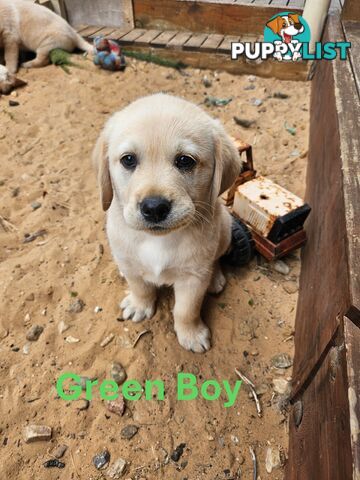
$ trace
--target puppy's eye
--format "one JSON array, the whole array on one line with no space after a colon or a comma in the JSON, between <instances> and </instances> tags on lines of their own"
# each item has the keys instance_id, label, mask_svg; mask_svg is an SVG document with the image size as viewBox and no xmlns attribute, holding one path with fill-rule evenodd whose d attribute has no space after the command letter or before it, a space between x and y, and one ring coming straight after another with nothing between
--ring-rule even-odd
<instances>
[{"instance_id":1,"label":"puppy's eye","mask_svg":"<svg viewBox=\"0 0 360 480\"><path fill-rule=\"evenodd\" d=\"M120 162L124 167L125 168L129 170L133 170L136 168L137 164L137 159L135 155L133 154L126 154L121 157Z\"/></svg>"},{"instance_id":2,"label":"puppy's eye","mask_svg":"<svg viewBox=\"0 0 360 480\"><path fill-rule=\"evenodd\" d=\"M189 155L179 155L175 160L175 166L180 170L184 171L188 171L192 170L195 166L196 164L196 160L192 157Z\"/></svg>"}]
</instances>

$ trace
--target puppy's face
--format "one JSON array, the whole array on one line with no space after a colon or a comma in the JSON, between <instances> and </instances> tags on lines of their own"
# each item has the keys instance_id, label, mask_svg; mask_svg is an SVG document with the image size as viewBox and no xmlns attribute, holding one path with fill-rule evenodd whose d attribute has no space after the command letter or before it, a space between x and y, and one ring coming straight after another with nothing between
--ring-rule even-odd
<instances>
[{"instance_id":1,"label":"puppy's face","mask_svg":"<svg viewBox=\"0 0 360 480\"><path fill-rule=\"evenodd\" d=\"M98 167L104 209L108 208L112 201L117 202L122 211L124 219L128 226L137 230L143 230L156 234L164 234L197 222L203 222L211 211L219 193L229 187L239 172L239 157L235 147L220 125L199 108L189 102L167 95L160 94L140 99L112 117L109 121L98 141L94 154Z\"/></svg>"}]
</instances>

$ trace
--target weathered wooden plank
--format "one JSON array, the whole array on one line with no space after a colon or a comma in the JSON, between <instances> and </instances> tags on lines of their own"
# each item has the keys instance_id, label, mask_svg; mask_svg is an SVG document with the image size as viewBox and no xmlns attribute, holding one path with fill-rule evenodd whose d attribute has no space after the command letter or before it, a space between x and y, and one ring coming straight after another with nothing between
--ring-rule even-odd
<instances>
[{"instance_id":1,"label":"weathered wooden plank","mask_svg":"<svg viewBox=\"0 0 360 480\"><path fill-rule=\"evenodd\" d=\"M359 478L360 470L360 432L359 428L360 416L360 335L360 329L349 318L345 317L344 320L344 330L347 362L348 394L349 410L350 424L351 444L353 460L353 479L355 480Z\"/></svg>"},{"instance_id":2,"label":"weathered wooden plank","mask_svg":"<svg viewBox=\"0 0 360 480\"><path fill-rule=\"evenodd\" d=\"M88 25L80 24L81 25L77 25L73 27L77 33L81 33L81 31L88 27Z\"/></svg>"},{"instance_id":3,"label":"weathered wooden plank","mask_svg":"<svg viewBox=\"0 0 360 480\"><path fill-rule=\"evenodd\" d=\"M272 8L273 7L286 7L288 2L288 0L272 0L270 4Z\"/></svg>"},{"instance_id":4,"label":"weathered wooden plank","mask_svg":"<svg viewBox=\"0 0 360 480\"><path fill-rule=\"evenodd\" d=\"M199 49L198 51L178 50L167 48L161 48L156 46L154 48L150 45L151 52L164 58L182 62L186 65L196 68L218 70L226 71L233 74L251 74L266 77L273 77L286 80L306 80L309 70L309 65L305 62L293 62L285 64L271 59L263 62L252 62L246 61L243 57L234 62L228 54L219 53L214 56L214 51L210 52L204 52ZM137 46L134 42L130 49L138 51L149 53L149 47ZM159 39L155 39L155 42Z\"/></svg>"},{"instance_id":5,"label":"weathered wooden plank","mask_svg":"<svg viewBox=\"0 0 360 480\"><path fill-rule=\"evenodd\" d=\"M346 40L351 43L351 47L349 51L350 59L353 71L354 76L357 84L358 91L360 92L360 22L345 21L343 24L345 32Z\"/></svg>"},{"instance_id":6,"label":"weathered wooden plank","mask_svg":"<svg viewBox=\"0 0 360 480\"><path fill-rule=\"evenodd\" d=\"M90 35L89 34L89 38L93 38L93 37L101 35L102 36L107 37L116 30L114 27L103 27L95 33Z\"/></svg>"},{"instance_id":7,"label":"weathered wooden plank","mask_svg":"<svg viewBox=\"0 0 360 480\"><path fill-rule=\"evenodd\" d=\"M288 4L287 10L299 9L303 9L305 4L305 0L290 0Z\"/></svg>"},{"instance_id":8,"label":"weathered wooden plank","mask_svg":"<svg viewBox=\"0 0 360 480\"><path fill-rule=\"evenodd\" d=\"M162 32L161 31L152 29L153 30L150 30L146 31L146 33L142 35L133 42L138 45L143 45L143 46L147 45L153 40L159 36Z\"/></svg>"},{"instance_id":9,"label":"weathered wooden plank","mask_svg":"<svg viewBox=\"0 0 360 480\"><path fill-rule=\"evenodd\" d=\"M223 41L224 37L223 35L216 34L212 34L208 36L208 37L202 44L200 47L200 51L207 52L217 51L216 50L222 41Z\"/></svg>"},{"instance_id":10,"label":"weathered wooden plank","mask_svg":"<svg viewBox=\"0 0 360 480\"><path fill-rule=\"evenodd\" d=\"M199 49L199 48L209 35L204 33L200 33L198 34L192 34L192 35L187 41L184 45L184 49L187 50L195 50Z\"/></svg>"},{"instance_id":11,"label":"weathered wooden plank","mask_svg":"<svg viewBox=\"0 0 360 480\"><path fill-rule=\"evenodd\" d=\"M239 36L225 36L223 40L218 47L217 50L220 53L231 53L231 44L234 42L239 42L240 38Z\"/></svg>"},{"instance_id":12,"label":"weathered wooden plank","mask_svg":"<svg viewBox=\"0 0 360 480\"><path fill-rule=\"evenodd\" d=\"M305 226L309 240L303 250L299 297L296 318L295 353L293 376L294 380L294 392L303 387L310 374L316 368L322 354L337 328L340 320L350 306L349 284L345 212L343 191L340 140L333 73L334 62L320 61L317 66L312 84L309 150L307 173L306 201L313 208ZM334 35L333 31L330 38L342 39L341 33Z\"/></svg>"},{"instance_id":13,"label":"weathered wooden plank","mask_svg":"<svg viewBox=\"0 0 360 480\"><path fill-rule=\"evenodd\" d=\"M102 29L104 27L98 26L88 26L85 28L80 32L81 36L88 38L88 37L92 36Z\"/></svg>"},{"instance_id":14,"label":"weathered wooden plank","mask_svg":"<svg viewBox=\"0 0 360 480\"><path fill-rule=\"evenodd\" d=\"M184 44L191 36L191 32L179 32L168 42L167 47L169 48L182 49Z\"/></svg>"},{"instance_id":15,"label":"weathered wooden plank","mask_svg":"<svg viewBox=\"0 0 360 480\"><path fill-rule=\"evenodd\" d=\"M133 29L119 40L121 44L125 45L129 45L133 43L134 43L135 40L147 32L143 29Z\"/></svg>"},{"instance_id":16,"label":"weathered wooden plank","mask_svg":"<svg viewBox=\"0 0 360 480\"><path fill-rule=\"evenodd\" d=\"M160 35L150 42L151 45L157 47L165 47L168 43L177 33L177 31L164 31L164 32L160 34Z\"/></svg>"},{"instance_id":17,"label":"weathered wooden plank","mask_svg":"<svg viewBox=\"0 0 360 480\"><path fill-rule=\"evenodd\" d=\"M158 0L133 0L135 24L143 28L152 28L162 30L172 30L211 33L217 33L227 35L240 35L244 33L257 34L262 34L265 24L270 17L284 10L284 6L273 6L269 5L257 6L253 4L235 3L230 1L226 3L198 1ZM302 12L302 8L294 7L290 10Z\"/></svg>"},{"instance_id":18,"label":"weathered wooden plank","mask_svg":"<svg viewBox=\"0 0 360 480\"><path fill-rule=\"evenodd\" d=\"M295 398L289 416L289 428L290 432L289 449L289 458L286 468L285 480L356 480L353 476L351 448L345 351L343 334L340 330L335 340L330 347L318 371L303 394ZM301 407L303 412L301 417Z\"/></svg>"},{"instance_id":19,"label":"weathered wooden plank","mask_svg":"<svg viewBox=\"0 0 360 480\"><path fill-rule=\"evenodd\" d=\"M360 21L360 4L359 0L346 0L344 4L343 10L342 13L342 20Z\"/></svg>"},{"instance_id":20,"label":"weathered wooden plank","mask_svg":"<svg viewBox=\"0 0 360 480\"><path fill-rule=\"evenodd\" d=\"M116 29L107 37L114 40L119 40L133 30L131 29Z\"/></svg>"}]
</instances>

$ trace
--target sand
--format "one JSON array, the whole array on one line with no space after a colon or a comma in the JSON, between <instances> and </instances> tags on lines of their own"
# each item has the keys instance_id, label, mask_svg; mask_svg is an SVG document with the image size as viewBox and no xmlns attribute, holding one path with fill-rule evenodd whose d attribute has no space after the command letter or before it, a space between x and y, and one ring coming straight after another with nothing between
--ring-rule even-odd
<instances>
[{"instance_id":1,"label":"sand","mask_svg":"<svg viewBox=\"0 0 360 480\"><path fill-rule=\"evenodd\" d=\"M191 354L177 344L171 316L172 294L170 290L162 291L156 316L140 324L119 321L118 301L125 295L126 285L112 260L104 232L104 220L90 158L95 139L109 115L139 96L161 90L182 96L201 105L206 95L233 99L229 105L221 107L203 107L224 123L229 132L253 144L256 169L299 195L304 194L308 131L309 85L188 69L184 75L167 68L131 61L124 73L110 73L98 70L88 61L78 58L84 69L72 68L71 76L54 66L18 74L29 83L16 97L1 97L0 102L0 216L7 221L0 230L0 478L10 480L94 479L107 478L107 470L97 471L92 462L93 456L106 448L111 454L110 466L120 457L128 462L124 478L181 480L241 478L252 479L253 469L249 446L255 449L260 479L282 479L284 470L281 466L268 475L265 468L266 448L280 449L286 458L288 438L286 399L274 392L272 381L277 378L291 380L291 369L274 369L270 358L279 353L293 354L293 336L300 262L299 251L284 259L291 271L286 275L279 273L266 261L256 258L245 268L227 270L227 287L219 297L207 296L204 305L204 318L212 329L213 347L206 355ZM79 402L68 402L58 397L55 388L56 379L65 371L103 380L109 377L112 362L122 363L130 380L163 379L167 388L164 401L151 400L128 401L123 417L110 413L97 393L86 410L79 410ZM222 400L178 401L176 395L176 376L179 371L194 373L200 383L207 379L236 381L235 367L240 368L259 388L263 417L259 418L247 386L242 386L234 407L225 408ZM27 424L46 425L52 427L52 440L26 444L22 438ZM61 443L69 447L63 457L64 469L46 469L43 464ZM135 425L140 429L131 440L121 439L120 431L127 425ZM37 341L27 341L26 334L33 325L45 328ZM248 130L235 125L233 116L256 121ZM187 444L178 463L168 458L180 443ZM79 298L86 304L80 313L70 313L68 307ZM23 242L24 236L44 229L43 235L28 243ZM213 84L206 89L201 81L205 74ZM279 91L289 95L288 99L272 98ZM149 331L133 347L134 339L145 330ZM110 334L115 335L105 347L99 345ZM8 107L9 98L20 102L18 107ZM288 132L284 124L296 128L295 136ZM59 334L61 321L70 328ZM261 106L253 106L253 99L262 99ZM67 337L78 339L78 343L68 343Z\"/></svg>"}]
</instances>

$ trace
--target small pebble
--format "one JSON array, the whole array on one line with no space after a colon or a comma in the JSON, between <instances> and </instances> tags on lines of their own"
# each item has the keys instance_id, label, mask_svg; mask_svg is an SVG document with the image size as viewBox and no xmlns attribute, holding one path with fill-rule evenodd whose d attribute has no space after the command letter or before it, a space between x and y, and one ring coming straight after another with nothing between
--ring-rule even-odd
<instances>
[{"instance_id":1,"label":"small pebble","mask_svg":"<svg viewBox=\"0 0 360 480\"><path fill-rule=\"evenodd\" d=\"M290 269L288 265L283 261L282 260L278 260L274 262L273 267L275 271L284 275L288 275L290 271Z\"/></svg>"},{"instance_id":2,"label":"small pebble","mask_svg":"<svg viewBox=\"0 0 360 480\"><path fill-rule=\"evenodd\" d=\"M22 353L26 355L28 355L30 351L30 345L31 344L27 343L23 346L22 351Z\"/></svg>"},{"instance_id":3,"label":"small pebble","mask_svg":"<svg viewBox=\"0 0 360 480\"><path fill-rule=\"evenodd\" d=\"M44 329L42 326L38 325L33 325L28 331L26 335L26 339L30 341L37 341L39 338Z\"/></svg>"},{"instance_id":4,"label":"small pebble","mask_svg":"<svg viewBox=\"0 0 360 480\"><path fill-rule=\"evenodd\" d=\"M135 425L128 425L122 429L120 434L123 439L125 439L129 440L135 436L138 431L138 427Z\"/></svg>"},{"instance_id":5,"label":"small pebble","mask_svg":"<svg viewBox=\"0 0 360 480\"><path fill-rule=\"evenodd\" d=\"M298 284L295 282L291 281L287 281L282 285L284 290L288 293L291 294L292 294L296 293L298 290Z\"/></svg>"},{"instance_id":6,"label":"small pebble","mask_svg":"<svg viewBox=\"0 0 360 480\"><path fill-rule=\"evenodd\" d=\"M115 400L109 401L106 402L107 408L109 411L120 416L124 415L125 407L125 403L124 399L122 395L118 395L120 396Z\"/></svg>"},{"instance_id":7,"label":"small pebble","mask_svg":"<svg viewBox=\"0 0 360 480\"><path fill-rule=\"evenodd\" d=\"M27 313L24 318L24 324L26 324L30 322L31 318L29 313Z\"/></svg>"},{"instance_id":8,"label":"small pebble","mask_svg":"<svg viewBox=\"0 0 360 480\"><path fill-rule=\"evenodd\" d=\"M248 91L249 90L254 90L256 88L254 84L251 84L246 86L245 85L244 90Z\"/></svg>"},{"instance_id":9,"label":"small pebble","mask_svg":"<svg viewBox=\"0 0 360 480\"><path fill-rule=\"evenodd\" d=\"M291 383L288 381L282 378L274 378L272 381L274 389L274 391L281 395L287 395L290 393L291 387Z\"/></svg>"},{"instance_id":10,"label":"small pebble","mask_svg":"<svg viewBox=\"0 0 360 480\"><path fill-rule=\"evenodd\" d=\"M110 454L108 450L104 450L104 451L100 453L95 455L92 460L95 467L99 470L105 468L108 464L110 460Z\"/></svg>"},{"instance_id":11,"label":"small pebble","mask_svg":"<svg viewBox=\"0 0 360 480\"><path fill-rule=\"evenodd\" d=\"M251 102L254 106L258 106L257 107L262 105L263 103L263 101L262 100L257 98L253 98L251 101Z\"/></svg>"},{"instance_id":12,"label":"small pebble","mask_svg":"<svg viewBox=\"0 0 360 480\"><path fill-rule=\"evenodd\" d=\"M281 353L276 355L271 358L271 364L272 366L277 368L284 369L291 367L293 363L291 357L286 353Z\"/></svg>"},{"instance_id":13,"label":"small pebble","mask_svg":"<svg viewBox=\"0 0 360 480\"><path fill-rule=\"evenodd\" d=\"M55 449L52 453L52 455L58 459L63 457L63 456L68 448L67 446L62 444L55 448Z\"/></svg>"},{"instance_id":14,"label":"small pebble","mask_svg":"<svg viewBox=\"0 0 360 480\"><path fill-rule=\"evenodd\" d=\"M25 443L33 443L31 442L50 440L52 436L52 428L44 425L27 425L24 430L24 439Z\"/></svg>"},{"instance_id":15,"label":"small pebble","mask_svg":"<svg viewBox=\"0 0 360 480\"><path fill-rule=\"evenodd\" d=\"M102 312L103 309L101 308L103 307L97 306L94 308L94 313L98 313Z\"/></svg>"},{"instance_id":16,"label":"small pebble","mask_svg":"<svg viewBox=\"0 0 360 480\"><path fill-rule=\"evenodd\" d=\"M275 92L273 95L274 98L281 99L285 99L289 98L289 95L281 92Z\"/></svg>"},{"instance_id":17,"label":"small pebble","mask_svg":"<svg viewBox=\"0 0 360 480\"><path fill-rule=\"evenodd\" d=\"M181 443L181 444L177 446L175 450L171 453L171 458L174 462L178 462L182 455L186 446L186 444L185 443Z\"/></svg>"},{"instance_id":18,"label":"small pebble","mask_svg":"<svg viewBox=\"0 0 360 480\"><path fill-rule=\"evenodd\" d=\"M68 325L62 320L61 320L58 325L58 330L60 334L64 333L66 331L70 328L69 325Z\"/></svg>"},{"instance_id":19,"label":"small pebble","mask_svg":"<svg viewBox=\"0 0 360 480\"><path fill-rule=\"evenodd\" d=\"M100 346L103 347L107 346L114 338L114 334L112 333L110 334L101 341Z\"/></svg>"},{"instance_id":20,"label":"small pebble","mask_svg":"<svg viewBox=\"0 0 360 480\"><path fill-rule=\"evenodd\" d=\"M126 469L127 464L125 460L121 458L118 458L109 468L106 473L106 476L111 479L116 480L120 479L124 473Z\"/></svg>"},{"instance_id":21,"label":"small pebble","mask_svg":"<svg viewBox=\"0 0 360 480\"><path fill-rule=\"evenodd\" d=\"M19 102L13 100L9 100L9 106L11 107L15 107L20 105Z\"/></svg>"},{"instance_id":22,"label":"small pebble","mask_svg":"<svg viewBox=\"0 0 360 480\"><path fill-rule=\"evenodd\" d=\"M255 82L257 78L257 77L253 75L249 75L248 77L248 81L251 82Z\"/></svg>"},{"instance_id":23,"label":"small pebble","mask_svg":"<svg viewBox=\"0 0 360 480\"><path fill-rule=\"evenodd\" d=\"M202 82L206 89L207 88L208 88L212 86L212 81L205 75L202 80Z\"/></svg>"},{"instance_id":24,"label":"small pebble","mask_svg":"<svg viewBox=\"0 0 360 480\"><path fill-rule=\"evenodd\" d=\"M40 208L43 205L40 202L36 201L34 202L32 202L31 205L32 210L34 210L34 211Z\"/></svg>"},{"instance_id":25,"label":"small pebble","mask_svg":"<svg viewBox=\"0 0 360 480\"><path fill-rule=\"evenodd\" d=\"M234 116L233 118L236 124L242 127L247 129L251 127L255 122L255 121L245 119Z\"/></svg>"},{"instance_id":26,"label":"small pebble","mask_svg":"<svg viewBox=\"0 0 360 480\"><path fill-rule=\"evenodd\" d=\"M78 343L80 340L79 339L72 336L67 336L65 339L66 342L71 344L75 343Z\"/></svg>"},{"instance_id":27,"label":"small pebble","mask_svg":"<svg viewBox=\"0 0 360 480\"><path fill-rule=\"evenodd\" d=\"M127 376L126 372L124 368L120 363L116 363L114 362L111 366L110 374L113 380L119 385L120 385L126 380Z\"/></svg>"},{"instance_id":28,"label":"small pebble","mask_svg":"<svg viewBox=\"0 0 360 480\"><path fill-rule=\"evenodd\" d=\"M25 300L28 301L34 301L35 297L34 293L31 293L25 297Z\"/></svg>"},{"instance_id":29,"label":"small pebble","mask_svg":"<svg viewBox=\"0 0 360 480\"><path fill-rule=\"evenodd\" d=\"M79 313L84 309L85 303L79 298L72 302L71 303L69 307L68 310L71 313Z\"/></svg>"},{"instance_id":30,"label":"small pebble","mask_svg":"<svg viewBox=\"0 0 360 480\"><path fill-rule=\"evenodd\" d=\"M62 462L56 459L52 459L47 461L43 464L45 468L64 468L65 466L66 465Z\"/></svg>"},{"instance_id":31,"label":"small pebble","mask_svg":"<svg viewBox=\"0 0 360 480\"><path fill-rule=\"evenodd\" d=\"M72 401L71 404L73 406L79 411L83 411L88 409L90 404L89 400L85 399L77 399L79 400Z\"/></svg>"},{"instance_id":32,"label":"small pebble","mask_svg":"<svg viewBox=\"0 0 360 480\"><path fill-rule=\"evenodd\" d=\"M266 453L266 458L265 462L266 470L268 473L272 473L273 470L278 468L282 466L283 464L282 456L279 449L277 448L272 447L268 447Z\"/></svg>"}]
</instances>

